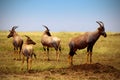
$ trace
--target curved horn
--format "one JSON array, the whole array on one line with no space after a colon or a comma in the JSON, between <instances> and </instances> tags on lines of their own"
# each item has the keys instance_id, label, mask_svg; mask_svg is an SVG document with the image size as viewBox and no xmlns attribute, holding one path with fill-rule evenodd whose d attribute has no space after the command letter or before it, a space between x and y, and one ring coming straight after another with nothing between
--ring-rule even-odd
<instances>
[{"instance_id":1,"label":"curved horn","mask_svg":"<svg viewBox=\"0 0 120 80\"><path fill-rule=\"evenodd\" d=\"M12 30L16 30L14 29L18 28L18 26L14 26L13 25Z\"/></svg>"},{"instance_id":2,"label":"curved horn","mask_svg":"<svg viewBox=\"0 0 120 80\"><path fill-rule=\"evenodd\" d=\"M100 24L100 20L99 23L97 20L96 23L98 23L101 27L102 25Z\"/></svg>"},{"instance_id":3,"label":"curved horn","mask_svg":"<svg viewBox=\"0 0 120 80\"><path fill-rule=\"evenodd\" d=\"M49 31L48 27L44 25L41 26L43 26Z\"/></svg>"},{"instance_id":4,"label":"curved horn","mask_svg":"<svg viewBox=\"0 0 120 80\"><path fill-rule=\"evenodd\" d=\"M27 37L29 40L30 37L26 35L24 36Z\"/></svg>"},{"instance_id":5,"label":"curved horn","mask_svg":"<svg viewBox=\"0 0 120 80\"><path fill-rule=\"evenodd\" d=\"M104 23L101 21L99 21L102 25L104 28Z\"/></svg>"}]
</instances>

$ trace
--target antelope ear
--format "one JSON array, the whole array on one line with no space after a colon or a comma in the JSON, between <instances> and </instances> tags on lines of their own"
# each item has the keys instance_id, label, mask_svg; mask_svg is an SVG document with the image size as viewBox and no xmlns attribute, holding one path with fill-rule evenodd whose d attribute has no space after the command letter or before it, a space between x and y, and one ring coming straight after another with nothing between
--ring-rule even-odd
<instances>
[{"instance_id":1,"label":"antelope ear","mask_svg":"<svg viewBox=\"0 0 120 80\"><path fill-rule=\"evenodd\" d=\"M28 38L26 39L30 39L30 37L26 35L23 35Z\"/></svg>"}]
</instances>

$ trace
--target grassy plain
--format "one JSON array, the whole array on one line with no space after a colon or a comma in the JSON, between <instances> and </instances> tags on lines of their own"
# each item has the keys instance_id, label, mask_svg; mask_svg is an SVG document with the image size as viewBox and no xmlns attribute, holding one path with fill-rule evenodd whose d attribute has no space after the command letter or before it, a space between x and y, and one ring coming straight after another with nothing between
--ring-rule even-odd
<instances>
[{"instance_id":1,"label":"grassy plain","mask_svg":"<svg viewBox=\"0 0 120 80\"><path fill-rule=\"evenodd\" d=\"M68 58L69 47L68 46L69 39L75 36L82 34L83 33L75 32L53 32L52 35L55 36L59 37L61 39L62 53L60 56L60 60L59 62L55 61L55 57L56 55L54 49L50 49L50 57L51 61L44 60L44 55L41 43L40 44L40 40L42 33L43 32L18 32L18 34L22 36L25 42L26 38L25 39L24 35L28 35L29 36L37 43L34 47L34 50L37 56L37 59L34 59L33 62L32 66L32 70L31 72L27 72L26 69L26 63L24 66L24 70L22 71L20 70L21 62L22 61L14 61L12 55L13 55L13 51L12 38L8 39L7 36L9 33L10 32L0 31L0 80L23 80L27 79L28 80L113 80L120 79L120 37L120 33L108 33L107 39L101 36L97 42L96 43L93 49L93 63L94 64L85 66L86 58L86 49L80 50L77 51L77 55L74 56L74 65L76 66L71 67L69 66L67 58Z\"/></svg>"}]
</instances>

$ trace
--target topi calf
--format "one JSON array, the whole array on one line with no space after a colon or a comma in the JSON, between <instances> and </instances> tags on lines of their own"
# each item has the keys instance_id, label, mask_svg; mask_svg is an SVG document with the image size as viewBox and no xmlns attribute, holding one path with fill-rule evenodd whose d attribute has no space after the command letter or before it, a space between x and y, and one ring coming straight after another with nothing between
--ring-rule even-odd
<instances>
[{"instance_id":1,"label":"topi calf","mask_svg":"<svg viewBox=\"0 0 120 80\"><path fill-rule=\"evenodd\" d=\"M23 57L22 61L22 65L21 70L23 70L23 66L25 58L26 56L27 60L26 59L27 62L27 70L31 70L32 60L32 58L33 54L36 59L36 54L34 52L32 44L33 45L37 44L29 37L25 35L27 38L26 42L23 44L22 51Z\"/></svg>"}]
</instances>

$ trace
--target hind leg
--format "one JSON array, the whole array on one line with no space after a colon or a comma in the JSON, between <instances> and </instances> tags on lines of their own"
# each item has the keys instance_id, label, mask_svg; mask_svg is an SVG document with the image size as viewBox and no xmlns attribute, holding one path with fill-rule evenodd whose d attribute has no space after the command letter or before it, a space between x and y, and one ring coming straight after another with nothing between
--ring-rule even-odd
<instances>
[{"instance_id":1,"label":"hind leg","mask_svg":"<svg viewBox=\"0 0 120 80\"><path fill-rule=\"evenodd\" d=\"M73 56L69 55L68 60L70 65L72 66L73 64Z\"/></svg>"},{"instance_id":2,"label":"hind leg","mask_svg":"<svg viewBox=\"0 0 120 80\"><path fill-rule=\"evenodd\" d=\"M31 58L33 55L35 59L37 59L36 55L33 51Z\"/></svg>"},{"instance_id":3,"label":"hind leg","mask_svg":"<svg viewBox=\"0 0 120 80\"><path fill-rule=\"evenodd\" d=\"M54 44L54 47L56 51L56 60L59 61L59 59L61 51L61 46L59 45ZM58 51L59 49L59 53Z\"/></svg>"},{"instance_id":4,"label":"hind leg","mask_svg":"<svg viewBox=\"0 0 120 80\"><path fill-rule=\"evenodd\" d=\"M21 56L22 54L21 53L22 45L19 49L18 55L19 55L18 61L19 60L21 60Z\"/></svg>"},{"instance_id":5,"label":"hind leg","mask_svg":"<svg viewBox=\"0 0 120 80\"><path fill-rule=\"evenodd\" d=\"M61 46L59 46L59 53L57 53L58 55L58 61L60 57L61 52L62 54L61 50Z\"/></svg>"},{"instance_id":6,"label":"hind leg","mask_svg":"<svg viewBox=\"0 0 120 80\"><path fill-rule=\"evenodd\" d=\"M25 60L25 56L23 55L22 63L21 68L22 71L23 69L24 62Z\"/></svg>"},{"instance_id":7,"label":"hind leg","mask_svg":"<svg viewBox=\"0 0 120 80\"><path fill-rule=\"evenodd\" d=\"M69 55L68 60L69 58L69 62L72 67L73 64L73 58L74 54L76 54L77 49L75 47L74 49L70 49Z\"/></svg>"},{"instance_id":8,"label":"hind leg","mask_svg":"<svg viewBox=\"0 0 120 80\"><path fill-rule=\"evenodd\" d=\"M56 60L59 61L59 57L60 55L57 49L56 52Z\"/></svg>"},{"instance_id":9,"label":"hind leg","mask_svg":"<svg viewBox=\"0 0 120 80\"><path fill-rule=\"evenodd\" d=\"M19 56L18 60L21 60L21 51L19 51Z\"/></svg>"},{"instance_id":10,"label":"hind leg","mask_svg":"<svg viewBox=\"0 0 120 80\"><path fill-rule=\"evenodd\" d=\"M29 57L27 57L27 70L29 70Z\"/></svg>"},{"instance_id":11,"label":"hind leg","mask_svg":"<svg viewBox=\"0 0 120 80\"><path fill-rule=\"evenodd\" d=\"M61 46L59 46L59 52L62 53L61 50Z\"/></svg>"}]
</instances>

